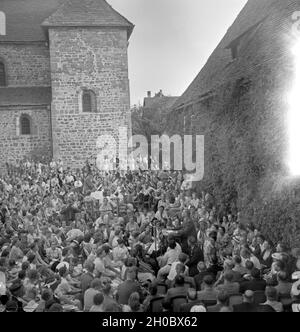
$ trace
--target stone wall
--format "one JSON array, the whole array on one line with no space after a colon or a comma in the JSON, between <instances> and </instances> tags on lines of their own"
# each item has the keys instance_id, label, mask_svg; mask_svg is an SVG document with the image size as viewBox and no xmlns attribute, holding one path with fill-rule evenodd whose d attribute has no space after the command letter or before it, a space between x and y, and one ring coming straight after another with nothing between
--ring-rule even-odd
<instances>
[{"instance_id":1,"label":"stone wall","mask_svg":"<svg viewBox=\"0 0 300 332\"><path fill-rule=\"evenodd\" d=\"M121 29L73 28L58 28L49 30L50 40L50 46L52 81L53 146L54 156L62 158L65 164L74 167L82 166L86 159L93 155L96 156L99 151L96 145L98 137L105 134L111 134L114 138L118 137L118 126L130 126L130 108L127 49L128 44L126 31ZM90 89L96 94L97 102L97 113L83 113L81 97L83 89Z\"/></svg>"},{"instance_id":2,"label":"stone wall","mask_svg":"<svg viewBox=\"0 0 300 332\"><path fill-rule=\"evenodd\" d=\"M37 160L41 160L45 158L48 160L52 158L51 127L50 111L46 108L20 107L0 108L0 172L4 171L6 162L12 163L18 160L22 160L24 158L33 158ZM20 135L19 124L19 119L22 114L26 114L30 116L32 120L32 128L33 130L32 135Z\"/></svg>"},{"instance_id":3,"label":"stone wall","mask_svg":"<svg viewBox=\"0 0 300 332\"><path fill-rule=\"evenodd\" d=\"M44 43L17 44L5 43L1 43L0 48L0 57L5 63L7 78L7 84L10 86L50 86L50 70L49 47Z\"/></svg>"}]
</instances>

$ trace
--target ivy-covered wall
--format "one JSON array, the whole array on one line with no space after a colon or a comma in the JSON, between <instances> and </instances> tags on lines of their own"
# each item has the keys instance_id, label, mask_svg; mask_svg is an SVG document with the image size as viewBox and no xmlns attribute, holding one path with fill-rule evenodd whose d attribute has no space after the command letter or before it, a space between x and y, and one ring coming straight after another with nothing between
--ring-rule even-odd
<instances>
[{"instance_id":1,"label":"ivy-covered wall","mask_svg":"<svg viewBox=\"0 0 300 332\"><path fill-rule=\"evenodd\" d=\"M296 8L300 8L300 1L291 1L288 7L273 8L268 17L252 32L243 36L238 50L238 57L222 64L220 58L224 51L224 42L220 44L197 79L201 81L198 92L195 81L183 95L188 96L190 90L195 89L190 95L190 104L186 97L183 106L175 108L168 119L168 133L194 134L205 135L205 166L204 179L196 185L200 189L208 190L214 195L220 211L241 212L242 219L245 223L250 221L262 227L262 231L273 241L282 240L291 245L299 245L300 223L300 200L298 191L299 181L290 177L287 165L288 141L288 114L289 110L288 95L292 87L294 76L294 60L290 52L292 43L295 42L290 36L292 22L291 15ZM219 71L208 74L211 63L218 58ZM187 126L182 129L183 120ZM216 77L213 81L210 76ZM203 92L210 91L208 95Z\"/></svg>"}]
</instances>

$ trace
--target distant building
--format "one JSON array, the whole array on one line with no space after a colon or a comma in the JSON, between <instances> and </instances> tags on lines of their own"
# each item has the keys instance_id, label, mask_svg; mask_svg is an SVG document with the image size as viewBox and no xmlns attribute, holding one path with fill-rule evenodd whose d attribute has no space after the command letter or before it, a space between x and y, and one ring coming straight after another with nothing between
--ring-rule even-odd
<instances>
[{"instance_id":1,"label":"distant building","mask_svg":"<svg viewBox=\"0 0 300 332\"><path fill-rule=\"evenodd\" d=\"M6 162L12 162L25 158L49 159L53 158L61 158L67 166L76 167L81 166L88 157L97 154L97 138L104 134L110 134L118 141L118 126L126 126L131 130L127 43L135 26L117 12L104 0L1 0L1 9L6 15L7 30L5 36L0 36L0 170Z\"/></svg>"},{"instance_id":2,"label":"distant building","mask_svg":"<svg viewBox=\"0 0 300 332\"><path fill-rule=\"evenodd\" d=\"M177 100L178 98L179 97L169 96L165 96L162 91L161 89L160 91L153 96L152 95L151 91L147 91L147 97L144 98L143 109L143 116L149 118L149 117L157 120L158 121L162 119L171 111L173 106Z\"/></svg>"}]
</instances>

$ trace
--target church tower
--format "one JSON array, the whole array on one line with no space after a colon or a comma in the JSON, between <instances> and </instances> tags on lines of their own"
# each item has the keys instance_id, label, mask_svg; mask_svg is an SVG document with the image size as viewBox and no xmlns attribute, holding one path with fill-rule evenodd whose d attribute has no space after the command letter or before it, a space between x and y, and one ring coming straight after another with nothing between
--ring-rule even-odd
<instances>
[{"instance_id":1,"label":"church tower","mask_svg":"<svg viewBox=\"0 0 300 332\"><path fill-rule=\"evenodd\" d=\"M96 157L99 150L97 144L103 135L111 135L119 145L119 127L128 128L127 134L131 135L130 101L128 71L128 56L127 51L129 38L135 26L117 12L104 0L67 0L51 15L42 24L49 36L52 97L51 111L52 123L53 157L62 159L66 166L75 167L81 167L88 158Z\"/></svg>"}]
</instances>

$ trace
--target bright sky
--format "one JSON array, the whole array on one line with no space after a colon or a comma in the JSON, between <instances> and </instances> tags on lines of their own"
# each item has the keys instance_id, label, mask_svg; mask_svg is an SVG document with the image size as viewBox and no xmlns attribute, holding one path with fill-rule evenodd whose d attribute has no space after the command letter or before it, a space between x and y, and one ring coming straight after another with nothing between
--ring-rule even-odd
<instances>
[{"instance_id":1,"label":"bright sky","mask_svg":"<svg viewBox=\"0 0 300 332\"><path fill-rule=\"evenodd\" d=\"M131 104L142 103L147 91L158 92L161 88L166 95L180 96L199 72L234 20L248 0L107 0L111 5L125 17L135 24L135 28L130 40L129 51L129 69L131 96Z\"/></svg>"}]
</instances>

